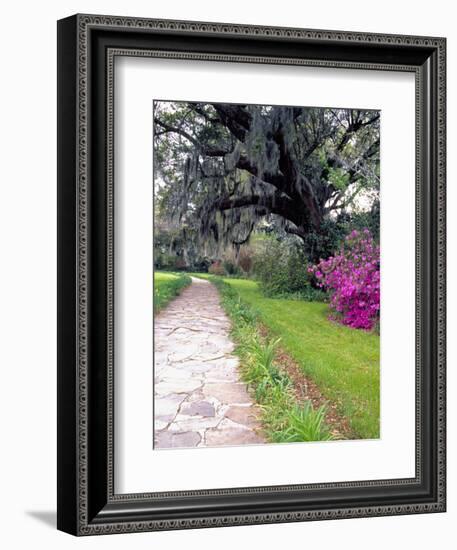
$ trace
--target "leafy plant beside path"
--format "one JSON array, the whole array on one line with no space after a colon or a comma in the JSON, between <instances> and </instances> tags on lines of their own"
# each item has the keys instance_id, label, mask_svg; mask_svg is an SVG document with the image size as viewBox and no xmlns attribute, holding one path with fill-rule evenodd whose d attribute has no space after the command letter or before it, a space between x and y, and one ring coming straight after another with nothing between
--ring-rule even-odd
<instances>
[{"instance_id":1,"label":"leafy plant beside path","mask_svg":"<svg viewBox=\"0 0 457 550\"><path fill-rule=\"evenodd\" d=\"M162 309L175 297L180 294L182 290L192 282L191 278L186 274L176 273L155 272L154 277L154 313L156 313Z\"/></svg>"}]
</instances>

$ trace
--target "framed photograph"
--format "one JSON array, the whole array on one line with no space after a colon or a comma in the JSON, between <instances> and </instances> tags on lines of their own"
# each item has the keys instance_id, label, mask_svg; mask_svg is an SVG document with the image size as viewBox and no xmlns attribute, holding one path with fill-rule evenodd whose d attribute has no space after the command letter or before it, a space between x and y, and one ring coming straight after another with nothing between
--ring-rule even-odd
<instances>
[{"instance_id":1,"label":"framed photograph","mask_svg":"<svg viewBox=\"0 0 457 550\"><path fill-rule=\"evenodd\" d=\"M445 38L438 38L74 14L58 24L58 528L74 535L83 535L436 512L445 512Z\"/></svg>"}]
</instances>

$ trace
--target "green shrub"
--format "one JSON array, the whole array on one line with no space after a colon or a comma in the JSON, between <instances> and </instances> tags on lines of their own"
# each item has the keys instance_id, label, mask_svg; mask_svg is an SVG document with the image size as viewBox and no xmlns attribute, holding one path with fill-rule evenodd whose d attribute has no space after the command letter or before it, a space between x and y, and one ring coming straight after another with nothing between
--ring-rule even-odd
<instances>
[{"instance_id":1,"label":"green shrub","mask_svg":"<svg viewBox=\"0 0 457 550\"><path fill-rule=\"evenodd\" d=\"M154 250L154 265L155 269L160 270L174 270L176 267L176 255L168 254L167 253Z\"/></svg>"},{"instance_id":2,"label":"green shrub","mask_svg":"<svg viewBox=\"0 0 457 550\"><path fill-rule=\"evenodd\" d=\"M235 262L230 259L224 259L222 263L223 269L225 273L226 274L230 276L237 276L241 274L241 270L240 269L236 264Z\"/></svg>"},{"instance_id":3,"label":"green shrub","mask_svg":"<svg viewBox=\"0 0 457 550\"><path fill-rule=\"evenodd\" d=\"M270 297L288 297L288 295L294 295L296 299L301 299L311 301L324 301L325 293L321 290L312 288L308 271L308 262L302 248L295 242L288 239L281 241L274 238L265 240L263 248L257 252L254 262L254 273L263 294Z\"/></svg>"}]
</instances>

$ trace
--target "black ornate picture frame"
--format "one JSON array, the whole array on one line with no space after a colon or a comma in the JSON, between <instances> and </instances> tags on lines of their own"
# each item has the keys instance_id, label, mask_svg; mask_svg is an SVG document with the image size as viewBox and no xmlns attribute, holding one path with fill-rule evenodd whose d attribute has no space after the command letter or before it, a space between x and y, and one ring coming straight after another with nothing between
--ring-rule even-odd
<instances>
[{"instance_id":1,"label":"black ornate picture frame","mask_svg":"<svg viewBox=\"0 0 457 550\"><path fill-rule=\"evenodd\" d=\"M446 98L445 69L446 43L444 38L267 27L94 15L76 15L58 21L58 529L76 535L83 535L346 518L445 511L445 153ZM113 248L113 142L114 58L121 55L234 62L414 72L416 93L416 474L415 478L315 484L157 493L115 494L113 478L113 348L114 344L113 287L114 271Z\"/></svg>"}]
</instances>

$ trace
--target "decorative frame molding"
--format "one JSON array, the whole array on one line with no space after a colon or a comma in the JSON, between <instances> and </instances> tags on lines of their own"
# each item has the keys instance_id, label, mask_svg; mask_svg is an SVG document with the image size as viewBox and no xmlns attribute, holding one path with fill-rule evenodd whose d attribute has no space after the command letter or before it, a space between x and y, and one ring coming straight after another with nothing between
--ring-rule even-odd
<instances>
[{"instance_id":1,"label":"decorative frame molding","mask_svg":"<svg viewBox=\"0 0 457 550\"><path fill-rule=\"evenodd\" d=\"M58 360L58 529L80 535L358 517L445 511L445 129L445 39L441 38L313 30L89 15L78 15L59 21L58 97L59 101L58 132L59 253ZM416 478L404 479L160 493L115 494L113 480L113 228L113 174L114 58L121 55L229 62L281 64L414 72L416 80L416 341ZM289 506L275 504L275 495L292 499ZM319 491L329 497L318 505L313 496ZM202 503L211 504L211 512L201 510ZM361 504L352 506L355 495Z\"/></svg>"}]
</instances>

